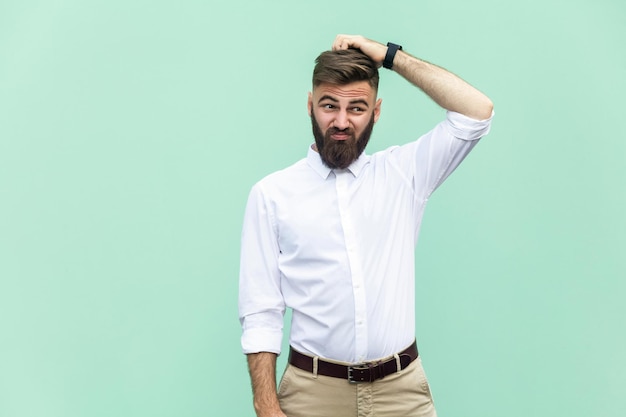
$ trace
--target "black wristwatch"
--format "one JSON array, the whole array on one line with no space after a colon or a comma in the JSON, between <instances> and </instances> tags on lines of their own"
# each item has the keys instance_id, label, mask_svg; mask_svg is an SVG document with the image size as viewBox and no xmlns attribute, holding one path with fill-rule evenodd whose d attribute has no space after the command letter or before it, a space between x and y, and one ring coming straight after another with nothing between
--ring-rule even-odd
<instances>
[{"instance_id":1,"label":"black wristwatch","mask_svg":"<svg viewBox=\"0 0 626 417\"><path fill-rule=\"evenodd\" d=\"M383 62L383 67L388 69L392 69L393 65L393 61L397 51L402 50L402 46L400 45L395 44L391 42L387 42L387 47L388 47L385 58Z\"/></svg>"}]
</instances>

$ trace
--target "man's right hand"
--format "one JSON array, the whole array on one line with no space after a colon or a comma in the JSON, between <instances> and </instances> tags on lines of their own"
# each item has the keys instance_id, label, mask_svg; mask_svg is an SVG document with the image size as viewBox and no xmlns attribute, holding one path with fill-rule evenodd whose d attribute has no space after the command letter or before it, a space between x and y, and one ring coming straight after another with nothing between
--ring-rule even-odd
<instances>
[{"instance_id":1,"label":"man's right hand","mask_svg":"<svg viewBox=\"0 0 626 417\"><path fill-rule=\"evenodd\" d=\"M247 355L248 362L254 397L254 407L258 417L287 417L280 408L277 396L276 387L276 354L268 352L260 352Z\"/></svg>"},{"instance_id":2,"label":"man's right hand","mask_svg":"<svg viewBox=\"0 0 626 417\"><path fill-rule=\"evenodd\" d=\"M257 417L288 417L280 410L278 410L278 411L266 413L261 413L257 412Z\"/></svg>"}]
</instances>

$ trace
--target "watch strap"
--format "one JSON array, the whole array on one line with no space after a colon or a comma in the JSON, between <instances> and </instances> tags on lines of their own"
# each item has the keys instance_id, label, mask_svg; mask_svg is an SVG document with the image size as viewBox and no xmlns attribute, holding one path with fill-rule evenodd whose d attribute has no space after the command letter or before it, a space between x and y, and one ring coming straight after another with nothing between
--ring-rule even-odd
<instances>
[{"instance_id":1,"label":"watch strap","mask_svg":"<svg viewBox=\"0 0 626 417\"><path fill-rule=\"evenodd\" d=\"M383 63L383 67L388 69L392 69L393 65L393 61L398 50L402 50L402 46L388 41L387 46L388 48Z\"/></svg>"}]
</instances>

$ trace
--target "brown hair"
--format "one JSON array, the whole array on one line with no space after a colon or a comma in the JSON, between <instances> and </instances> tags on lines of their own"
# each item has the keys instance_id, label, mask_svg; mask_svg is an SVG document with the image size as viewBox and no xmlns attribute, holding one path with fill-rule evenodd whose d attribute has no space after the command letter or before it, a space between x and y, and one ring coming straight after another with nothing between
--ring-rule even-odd
<instances>
[{"instance_id":1,"label":"brown hair","mask_svg":"<svg viewBox=\"0 0 626 417\"><path fill-rule=\"evenodd\" d=\"M378 88L379 77L377 65L365 54L358 49L346 49L348 50L329 51L323 52L317 57L313 73L313 86L316 87L322 83L326 83L342 85L360 81L367 81L376 91Z\"/></svg>"}]
</instances>

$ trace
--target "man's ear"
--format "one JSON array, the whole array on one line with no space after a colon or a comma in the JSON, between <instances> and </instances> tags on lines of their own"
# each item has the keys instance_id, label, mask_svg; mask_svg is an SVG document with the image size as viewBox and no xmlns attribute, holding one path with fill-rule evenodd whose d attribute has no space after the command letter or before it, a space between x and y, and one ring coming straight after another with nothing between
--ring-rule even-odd
<instances>
[{"instance_id":1,"label":"man's ear","mask_svg":"<svg viewBox=\"0 0 626 417\"><path fill-rule=\"evenodd\" d=\"M380 97L376 102L374 110L374 122L375 124L378 120L380 116L380 115L382 100Z\"/></svg>"},{"instance_id":2,"label":"man's ear","mask_svg":"<svg viewBox=\"0 0 626 417\"><path fill-rule=\"evenodd\" d=\"M309 116L313 115L312 114L312 92L309 92L308 94L307 107Z\"/></svg>"}]
</instances>

